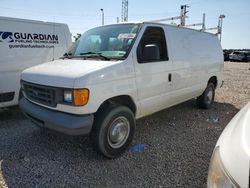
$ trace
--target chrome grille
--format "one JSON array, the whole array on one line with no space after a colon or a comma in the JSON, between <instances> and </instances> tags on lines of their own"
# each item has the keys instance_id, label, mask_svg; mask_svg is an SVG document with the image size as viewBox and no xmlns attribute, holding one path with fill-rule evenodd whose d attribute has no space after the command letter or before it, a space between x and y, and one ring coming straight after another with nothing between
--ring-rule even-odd
<instances>
[{"instance_id":1,"label":"chrome grille","mask_svg":"<svg viewBox=\"0 0 250 188\"><path fill-rule=\"evenodd\" d=\"M55 95L55 88L47 86L40 85L32 83L26 82L22 82L22 88L26 97L32 101L45 105L49 106L54 107L56 106Z\"/></svg>"}]
</instances>

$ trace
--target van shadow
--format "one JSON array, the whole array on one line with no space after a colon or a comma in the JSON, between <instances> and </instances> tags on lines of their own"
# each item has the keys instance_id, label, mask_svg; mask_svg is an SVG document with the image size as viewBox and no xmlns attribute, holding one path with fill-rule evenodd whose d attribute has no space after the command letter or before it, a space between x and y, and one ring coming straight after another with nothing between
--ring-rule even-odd
<instances>
[{"instance_id":1,"label":"van shadow","mask_svg":"<svg viewBox=\"0 0 250 188\"><path fill-rule=\"evenodd\" d=\"M120 158L113 160L108 160L98 154L92 149L90 141L88 137L71 137L35 127L21 115L17 120L21 122L18 127L10 128L10 131L1 137L0 148L0 183L2 178L7 187L49 187L76 186L87 187L91 186L109 187L113 187L118 184L128 185L143 185L145 182L155 186L158 183L151 180L146 180L143 177L151 176L159 179L158 174L165 173L161 176L164 185L168 186L168 181L180 186L192 185L196 180L196 185L202 186L206 184L207 171L211 155L215 144L220 134L229 121L239 111L231 104L215 102L213 108L209 110L202 110L197 108L194 103L194 99L138 120L137 123L137 128L133 144L145 143L145 150L136 152L127 152ZM0 122L5 121L12 117L16 112L10 114L0 118ZM202 132L209 135L205 137L207 143L198 143L203 141L204 136ZM151 170L155 166L161 167L161 171ZM132 179L123 175L127 173L135 177ZM145 166L138 168L138 162ZM119 170L121 165L123 165L123 170ZM0 137L2 135L0 126ZM14 132L14 138L11 136Z\"/></svg>"},{"instance_id":2,"label":"van shadow","mask_svg":"<svg viewBox=\"0 0 250 188\"><path fill-rule=\"evenodd\" d=\"M12 107L4 108L0 108L0 122L4 121L13 120L18 120L25 119L25 117L20 110L18 106L14 106ZM0 125L1 127L1 123Z\"/></svg>"}]
</instances>

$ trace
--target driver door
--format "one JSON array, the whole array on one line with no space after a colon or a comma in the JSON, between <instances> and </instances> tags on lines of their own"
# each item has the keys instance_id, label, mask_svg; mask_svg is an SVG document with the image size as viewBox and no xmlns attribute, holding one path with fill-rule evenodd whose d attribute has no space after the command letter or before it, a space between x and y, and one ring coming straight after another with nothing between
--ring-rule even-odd
<instances>
[{"instance_id":1,"label":"driver door","mask_svg":"<svg viewBox=\"0 0 250 188\"><path fill-rule=\"evenodd\" d=\"M171 62L169 61L167 47L166 39L165 35L164 28L159 26L149 26L144 29L143 34L137 45L136 55L133 56L135 67L136 80L137 90L139 100L141 108L140 112L140 116L144 116L155 112L165 108L169 103L171 87L171 82L172 80L170 71L171 67ZM145 55L144 53L148 53L147 46L156 46L159 50L159 57L154 59L154 57L143 59ZM146 56L151 56L150 54L146 54Z\"/></svg>"}]
</instances>

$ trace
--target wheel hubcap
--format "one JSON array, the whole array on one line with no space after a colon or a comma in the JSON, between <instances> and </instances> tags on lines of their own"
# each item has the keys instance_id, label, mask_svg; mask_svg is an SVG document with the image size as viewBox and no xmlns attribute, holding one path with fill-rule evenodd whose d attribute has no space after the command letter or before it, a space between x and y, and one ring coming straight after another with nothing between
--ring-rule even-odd
<instances>
[{"instance_id":1,"label":"wheel hubcap","mask_svg":"<svg viewBox=\"0 0 250 188\"><path fill-rule=\"evenodd\" d=\"M117 118L112 122L110 127L108 131L108 142L110 146L114 148L118 148L122 146L126 141L129 135L130 130L130 126L129 122L126 117L121 116Z\"/></svg>"}]
</instances>

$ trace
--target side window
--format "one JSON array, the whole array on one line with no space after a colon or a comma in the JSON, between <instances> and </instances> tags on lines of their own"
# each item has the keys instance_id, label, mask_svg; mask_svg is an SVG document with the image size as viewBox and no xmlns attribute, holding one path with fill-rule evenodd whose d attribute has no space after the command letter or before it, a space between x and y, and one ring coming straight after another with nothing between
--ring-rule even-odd
<instances>
[{"instance_id":1,"label":"side window","mask_svg":"<svg viewBox=\"0 0 250 188\"><path fill-rule=\"evenodd\" d=\"M166 61L168 60L168 56L166 42L164 30L160 27L147 27L145 31L137 48L137 59L139 63L148 63L153 62Z\"/></svg>"}]
</instances>

